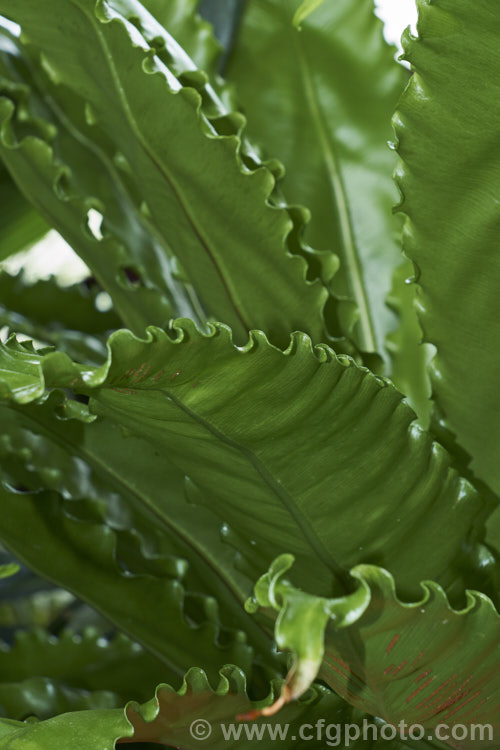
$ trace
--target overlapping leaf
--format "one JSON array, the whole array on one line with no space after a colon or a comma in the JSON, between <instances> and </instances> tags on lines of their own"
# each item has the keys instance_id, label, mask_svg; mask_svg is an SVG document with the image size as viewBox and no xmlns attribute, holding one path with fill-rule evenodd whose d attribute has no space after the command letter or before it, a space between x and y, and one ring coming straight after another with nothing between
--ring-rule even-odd
<instances>
[{"instance_id":1,"label":"overlapping leaf","mask_svg":"<svg viewBox=\"0 0 500 750\"><path fill-rule=\"evenodd\" d=\"M99 293L99 288L92 284L81 283L67 287L61 287L54 278L28 283L22 271L16 277L5 273L0 274L0 302L2 306L33 320L38 324L85 332L91 334L101 334L119 327L121 322L113 310L100 311L96 306L96 298Z\"/></svg>"},{"instance_id":2,"label":"overlapping leaf","mask_svg":"<svg viewBox=\"0 0 500 750\"><path fill-rule=\"evenodd\" d=\"M188 665L200 664L211 674L227 661L249 669L253 657L243 632L222 629L220 624L216 600L206 596L194 597L190 607L185 606L193 597L186 593L179 579L167 576L164 564L162 575L158 571L126 569L120 564L117 533L99 519L100 510L96 502L80 503L80 507L72 508L71 501L64 501L57 493L48 491L35 494L18 494L1 489L2 508L6 518L1 523L1 537L20 559L27 562L35 570L89 602L124 631L144 645L176 673L182 673ZM33 545L23 532L28 527L38 544ZM51 549L51 555L46 554L46 549Z\"/></svg>"},{"instance_id":3,"label":"overlapping leaf","mask_svg":"<svg viewBox=\"0 0 500 750\"><path fill-rule=\"evenodd\" d=\"M386 303L398 314L399 324L387 339L387 348L392 358L391 378L396 386L407 398L409 403L419 417L422 425L429 428L432 404L430 400L431 390L428 372L428 365L432 355L431 348L422 342L422 333L415 310L415 286L411 281L411 264L406 261L394 271L392 289Z\"/></svg>"},{"instance_id":4,"label":"overlapping leaf","mask_svg":"<svg viewBox=\"0 0 500 750\"><path fill-rule=\"evenodd\" d=\"M424 582L422 598L410 604L398 599L392 577L388 573L369 566L359 566L353 572L371 588L371 603L348 635L348 629L327 633L325 658L321 673L334 689L355 705L381 716L389 723L397 725L401 720L433 729L440 724L456 725L492 727L492 736L469 736L461 741L462 748L497 747L500 735L500 684L498 666L500 660L499 639L500 622L498 612L487 597L477 592L468 592L466 608L457 611L452 609L442 589L433 582Z\"/></svg>"},{"instance_id":5,"label":"overlapping leaf","mask_svg":"<svg viewBox=\"0 0 500 750\"><path fill-rule=\"evenodd\" d=\"M0 748L51 748L59 743L103 750L122 740L200 747L187 728L193 718L219 722L240 713L271 713L287 698L299 696L318 672L353 707L323 691L342 720L359 720L366 710L387 722L418 721L431 731L440 723L489 723L498 731L498 612L483 594L470 594L462 611L464 586L477 583L499 600L496 544L482 541L491 500L458 475L448 454L414 423L414 417L392 385L297 333L284 354L257 331L245 346L234 347L228 328L218 323L202 335L191 321L167 325L179 309L203 322L206 312L232 324L239 344L251 326L263 327L274 342L285 346L291 328L304 329L318 342L337 328L353 331L352 299L358 306L355 340L364 352L380 351L389 323L382 306L395 260L387 180L390 157L383 149L387 110L405 74L392 63L369 3L301 4L301 33L290 24L296 6L258 0L249 5L233 68L248 85L248 110L258 132L270 129L273 107L258 110L254 81L240 70L271 48L282 49L265 75L270 100L291 85L292 120L268 147L292 166L287 182L292 199L314 205L310 238L336 238L318 254L301 243L306 211L286 207L275 184L281 167L263 164L243 135L243 119L226 108L206 79L157 21L198 50L211 74L217 52L190 4L148 2L152 16L136 0L51 0L42 8L36 0L0 1L0 9L23 24L23 43L10 37L1 54L0 149L20 187L81 254L111 295L120 318L141 335L147 322L159 323L143 340L125 331L111 336L107 363L92 368L92 357L35 350L12 340L0 349L2 507L0 537L22 561L85 599L152 651L175 675L197 662L213 677L226 659L245 668L258 691L280 662L269 656L270 608L278 609L277 646L295 651L297 659L279 701L277 689L259 707L248 700L242 673L227 667L215 692L200 671L191 672L179 693L163 685L147 706L66 714L42 723L0 722ZM408 43L416 73L398 115L407 246L420 267L424 328L438 349L435 387L446 421L476 460L473 467L496 488L495 447L478 452L486 425L493 442L499 436L495 408L472 410L459 402L463 388L493 395L498 360L488 352L484 323L495 306L495 145L479 137L485 89L479 68L494 70L499 58L489 31L496 14L481 0L474 13L462 1L430 0L422 4L421 41ZM0 685L0 697L12 715L117 704L119 672L111 665L108 685L96 674L87 682L82 663L73 665L80 684L67 684L58 676L20 676L14 684ZM258 583L257 599L267 610L252 623L239 608L247 580L235 568L233 545L247 571L263 567L274 554L291 550L298 560L297 581L312 590L309 595L280 580L289 558ZM296 132L305 133L323 183L306 180ZM428 269L439 253L441 276L447 275L452 247L459 261L441 297ZM477 158L475 171L466 172L456 154L457 132ZM102 238L86 224L91 206L103 214ZM264 17L271 20L261 28L251 53L243 42ZM324 80L343 65L335 95ZM335 264L331 246L343 256L343 268L331 283ZM480 366L471 377L463 341ZM280 718L301 716L302 704L293 703ZM347 299L334 310L328 288ZM365 92L356 106L347 88ZM205 310L198 305L189 282L195 282ZM457 305L452 285L456 282L465 304ZM362 584L353 594L349 570ZM296 46L291 56L283 40L289 36ZM485 65L464 66L462 57ZM464 81L474 90L461 97ZM58 23L43 23L48 11ZM465 748L480 746L469 736Z\"/></svg>"},{"instance_id":6,"label":"overlapping leaf","mask_svg":"<svg viewBox=\"0 0 500 750\"><path fill-rule=\"evenodd\" d=\"M277 741L285 750L307 746L315 750L325 747L325 739L334 746L348 746L357 750L367 746L361 735L363 722L371 726L371 737L374 730L380 732L383 722L373 719L350 707L338 697L321 687L314 688L300 701L289 705L276 717L270 717L250 723L239 723L235 715L249 713L270 706L281 688L278 682L274 683L267 698L253 702L248 696L243 672L227 666L221 671L215 689L200 670L191 670L186 674L183 685L177 692L167 685L160 685L156 691L156 696L145 704L129 703L124 710L88 711L67 714L36 724L0 720L0 750L24 750L28 745L39 750L50 750L58 743L65 742L75 750L112 750L122 742L140 741L158 743L188 750L194 750L201 746L212 748L246 748L251 743L259 741L264 748L276 746ZM405 745L399 739L371 741L370 747L385 747L389 750L401 750ZM436 746L423 742L422 748Z\"/></svg>"},{"instance_id":7,"label":"overlapping leaf","mask_svg":"<svg viewBox=\"0 0 500 750\"><path fill-rule=\"evenodd\" d=\"M65 629L57 638L40 629L30 632L19 632L13 645L0 649L0 703L5 717L19 719L32 715L44 719L69 710L118 707L128 700L146 700L159 682L176 677L161 662L121 634L109 639L94 629L87 629L81 636Z\"/></svg>"},{"instance_id":8,"label":"overlapping leaf","mask_svg":"<svg viewBox=\"0 0 500 750\"><path fill-rule=\"evenodd\" d=\"M399 180L403 195L401 210L406 214L405 251L416 266L420 315L425 338L438 348L433 367L433 387L443 424L456 434L459 443L473 458L472 467L497 493L500 489L498 450L500 442L500 408L498 382L500 374L500 312L498 291L500 284L499 228L500 153L497 135L500 115L499 88L500 55L496 31L500 22L500 7L485 0L472 4L464 0L428 0L419 3L418 39L405 35L405 54L414 70L410 85L400 103L395 122L402 162L399 171Z\"/></svg>"},{"instance_id":9,"label":"overlapping leaf","mask_svg":"<svg viewBox=\"0 0 500 750\"><path fill-rule=\"evenodd\" d=\"M324 680L350 703L394 726L417 725L427 730L438 730L438 737L459 748L497 747L500 737L500 679L498 671L500 616L490 600L478 592L468 592L467 606L459 611L452 609L442 589L433 582L422 583L423 595L417 602L407 603L397 598L393 577L381 568L365 565L356 566L350 573L360 582L354 593L340 599L321 599L298 590L282 577L291 566L293 559L285 555L275 561L268 574L261 579L255 589L256 603L279 611L275 629L278 646L294 651L295 662L280 700L288 700L300 693L315 677L318 670ZM453 733L457 727L461 736Z\"/></svg>"},{"instance_id":10,"label":"overlapping leaf","mask_svg":"<svg viewBox=\"0 0 500 750\"><path fill-rule=\"evenodd\" d=\"M455 472L445 451L412 423L414 415L391 385L323 346L313 350L307 336L295 335L286 354L268 344L263 334L254 333L244 349L233 347L228 329L220 325L204 336L189 322L175 325L178 333L175 341L159 329L151 329L147 340L141 340L124 331L111 336L109 362L97 370L75 365L62 354L39 355L12 341L2 348L2 392L7 403L25 404L43 396L46 388L67 386L92 395L92 410L150 443L161 456L166 456L196 483L202 500L243 539L260 543L265 556L289 549L300 560L299 574L306 579L314 568L317 592L330 593L333 580L342 588L347 570L361 560L384 565L394 573L402 591L412 594L422 578L433 578L460 594L466 567L481 535L486 506L472 487Z\"/></svg>"},{"instance_id":11,"label":"overlapping leaf","mask_svg":"<svg viewBox=\"0 0 500 750\"><path fill-rule=\"evenodd\" d=\"M325 1L323 0L304 0L300 5L295 13L293 17L293 22L295 26L300 27L301 23L315 10Z\"/></svg>"},{"instance_id":12,"label":"overlapping leaf","mask_svg":"<svg viewBox=\"0 0 500 750\"><path fill-rule=\"evenodd\" d=\"M222 50L214 35L211 25L200 17L197 12L201 0L171 0L167 3L162 0L143 0L142 4L175 39L192 59L197 68L207 72L211 76L215 76L218 60Z\"/></svg>"},{"instance_id":13,"label":"overlapping leaf","mask_svg":"<svg viewBox=\"0 0 500 750\"><path fill-rule=\"evenodd\" d=\"M1 409L0 463L4 480L14 487L20 486L34 490L53 489L73 502L67 506L73 515L81 510L79 501L95 501L94 517L104 517L106 524L116 532L117 555L127 570L182 579L184 587L190 592L205 591L222 603L221 616L227 627L242 628L242 605L260 568L256 565L249 579L235 569L235 558L241 552L221 542L220 520L213 513L197 504L197 489L191 480L187 480L164 455L152 450L149 444L105 421L93 423L86 407L55 393L42 404L24 407L20 414ZM189 596L189 608L194 618L204 615L204 597ZM246 631L252 643L268 648L257 628L246 622ZM61 584L72 588L68 570L62 558L56 565ZM93 582L89 580L80 595L93 602ZM233 535L227 527L223 535L231 541ZM43 564L43 557L39 557L37 567ZM38 504L38 511L43 512L43 505ZM43 569L44 574L50 577L48 570ZM232 545L239 547L237 538Z\"/></svg>"},{"instance_id":14,"label":"overlapping leaf","mask_svg":"<svg viewBox=\"0 0 500 750\"><path fill-rule=\"evenodd\" d=\"M174 272L159 242L144 228L136 198L127 182L127 174L113 163L114 153L105 152L105 143L92 141L92 131L77 100L66 90L63 95L64 103L56 104L51 93L49 81L30 63L18 39L8 37L8 44L0 57L0 108L5 119L0 146L5 159L25 193L52 225L56 227L90 268L95 277L111 296L116 310L123 322L140 333L152 320L161 326L181 310L195 319L188 290L174 276ZM89 209L100 210L105 213L99 232L89 230Z\"/></svg>"},{"instance_id":15,"label":"overlapping leaf","mask_svg":"<svg viewBox=\"0 0 500 750\"><path fill-rule=\"evenodd\" d=\"M239 33L224 74L237 85L237 92L248 119L248 133L287 166L282 188L288 200L307 206L311 211L311 220L304 237L315 247L338 254L341 266L331 282L336 294L350 301L341 303L337 312L343 334L354 334L357 345L365 352L385 354L385 336L396 324L385 303L394 269L400 262L399 223L394 221L391 210L396 198L392 177L395 161L386 143L391 136L390 119L407 79L407 72L394 61L393 51L383 39L381 21L375 17L372 0L336 0L321 4L315 0L301 4L295 15L301 30L293 26L297 0L254 0L246 4Z\"/></svg>"},{"instance_id":16,"label":"overlapping leaf","mask_svg":"<svg viewBox=\"0 0 500 750\"><path fill-rule=\"evenodd\" d=\"M14 330L48 345L52 345L65 352L75 360L97 364L103 361L106 351L103 339L105 333L120 326L120 318L112 311L100 312L96 306L98 290L95 286L80 284L64 288L60 286L54 278L30 284L26 282L24 275L21 271L16 277L5 273L0 273L0 327L7 326L10 331Z\"/></svg>"},{"instance_id":17,"label":"overlapping leaf","mask_svg":"<svg viewBox=\"0 0 500 750\"><path fill-rule=\"evenodd\" d=\"M17 188L2 162L0 160L0 262L15 253L28 248L38 240L48 231L49 227L39 214L23 196Z\"/></svg>"},{"instance_id":18,"label":"overlapping leaf","mask_svg":"<svg viewBox=\"0 0 500 750\"><path fill-rule=\"evenodd\" d=\"M93 0L52 1L50 12L59 19L59 24L49 26L41 21L39 3L23 0L14 7L0 4L0 11L19 22L36 55L41 51L44 66L55 86L50 93L57 100L71 89L95 126L96 139L112 140L115 154L128 169L152 228L162 242L178 258L209 314L233 325L237 336L241 338L251 327L263 327L275 342L286 342L290 330L305 329L317 342L326 336L322 312L329 293L319 280L306 281L307 265L300 253L291 253L287 242L296 243L298 229L292 215L284 206L271 204L276 177L265 167L249 169L240 153L242 118L232 118L198 74L190 73L188 83L201 89L201 94L191 87L183 87L176 76L190 69L185 55L170 36L136 1L94 4ZM3 104L3 155L20 185L35 199L33 167L43 159L45 175L51 167L51 153L36 140L15 140L15 105L9 100ZM206 91L212 102L210 121L199 109ZM123 14L135 17L133 26ZM27 165L31 172L22 174Z\"/></svg>"},{"instance_id":19,"label":"overlapping leaf","mask_svg":"<svg viewBox=\"0 0 500 750\"><path fill-rule=\"evenodd\" d=\"M120 695L104 690L98 690L93 692L83 689L68 686L45 677L31 677L26 679L13 682L0 681L0 715L8 719L21 720L35 716L41 719L45 719L71 711L77 711L97 709L115 709L124 703Z\"/></svg>"}]
</instances>

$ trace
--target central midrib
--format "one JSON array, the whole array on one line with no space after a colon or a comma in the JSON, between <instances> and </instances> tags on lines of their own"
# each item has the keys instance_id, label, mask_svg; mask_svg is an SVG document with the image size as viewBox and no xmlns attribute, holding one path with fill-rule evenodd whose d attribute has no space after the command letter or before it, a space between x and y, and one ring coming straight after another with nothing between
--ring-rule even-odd
<instances>
[{"instance_id":1,"label":"central midrib","mask_svg":"<svg viewBox=\"0 0 500 750\"><path fill-rule=\"evenodd\" d=\"M186 414L210 432L221 441L240 451L252 465L266 484L279 499L282 504L300 528L313 552L334 575L340 584L345 587L346 577L345 572L325 549L324 545L312 528L308 520L301 514L292 498L277 481L271 473L252 451L233 441L218 430L199 415L191 411L171 393L158 389ZM100 41L119 95L126 112L137 130L136 134L145 152L155 165L161 172L177 194L176 188L169 177L151 155L141 137L132 114L125 99L124 101L118 75L101 33L97 30L97 35ZM218 271L222 278L222 273L216 264L210 249L192 220L182 202L179 195L179 202L183 207L193 228L205 248L212 258ZM246 325L228 289L229 296L241 322Z\"/></svg>"},{"instance_id":2,"label":"central midrib","mask_svg":"<svg viewBox=\"0 0 500 750\"><path fill-rule=\"evenodd\" d=\"M94 25L94 19L90 19L91 24L94 28L105 58L119 98L132 129L145 154L155 168L169 185L188 223L200 244L210 259L217 275L226 293L229 302L239 322L246 332L253 327L246 320L242 310L243 306L240 300L236 301L237 294L230 284L227 276L222 269L209 242L205 237L203 232L194 219L188 207L188 203L184 198L181 190L172 177L154 157L143 137L123 91L118 73L115 67L112 55L110 54L106 43L99 28ZM96 18L97 25L101 22Z\"/></svg>"},{"instance_id":3,"label":"central midrib","mask_svg":"<svg viewBox=\"0 0 500 750\"><path fill-rule=\"evenodd\" d=\"M348 285L359 310L359 328L361 336L361 347L366 351L377 351L376 338L370 310L370 304L363 280L361 265L349 211L346 191L343 183L336 153L325 125L317 95L312 79L306 55L303 46L303 36L306 32L296 30L290 21L289 27L293 37L304 87L305 96L309 107L314 128L317 134L319 144L323 153L335 212L338 217Z\"/></svg>"},{"instance_id":4,"label":"central midrib","mask_svg":"<svg viewBox=\"0 0 500 750\"><path fill-rule=\"evenodd\" d=\"M287 512L293 519L304 536L314 555L319 558L326 568L330 570L342 587L346 587L347 576L344 570L325 548L324 544L312 527L309 520L305 517L298 507L293 498L289 493L253 451L226 435L199 414L193 411L171 392L163 389L155 389L171 401L187 416L206 430L218 440L241 453L256 471L266 485L278 499Z\"/></svg>"},{"instance_id":5,"label":"central midrib","mask_svg":"<svg viewBox=\"0 0 500 750\"><path fill-rule=\"evenodd\" d=\"M41 427L42 432L49 433L52 440L66 450L70 444L78 455L79 455L90 465L98 468L126 492L135 498L139 503L144 505L158 520L181 539L186 546L203 559L206 565L212 570L219 580L223 581L237 601L244 602L246 594L236 588L231 579L223 575L221 570L216 568L209 556L203 554L201 546L195 546L189 535L168 516L162 513L146 493L140 493L131 483L127 481L123 474L118 474L109 464L104 462L98 454L89 452L86 446L72 441L66 434L63 439L59 434L30 413L29 418Z\"/></svg>"},{"instance_id":6,"label":"central midrib","mask_svg":"<svg viewBox=\"0 0 500 750\"><path fill-rule=\"evenodd\" d=\"M319 558L326 568L330 570L344 589L346 584L346 575L343 569L327 551L308 521L298 509L293 499L252 451L237 443L222 433L196 413L192 412L172 394L161 389L156 389L166 396L186 414L215 436L219 440L238 450L252 465L267 486L271 489L287 512L294 520L302 532L315 556ZM136 135L147 155L164 175L167 181L172 184L169 177L156 162L148 150L138 130L133 116L123 95L118 74L114 67L113 61L106 44L99 29L95 29L117 90L123 106L136 131ZM238 310L238 306L231 300L242 324L246 325ZM211 253L203 238L199 235L207 252ZM190 219L194 230L198 235L199 231ZM218 273L222 273L216 263ZM184 205L179 196L180 205Z\"/></svg>"}]
</instances>

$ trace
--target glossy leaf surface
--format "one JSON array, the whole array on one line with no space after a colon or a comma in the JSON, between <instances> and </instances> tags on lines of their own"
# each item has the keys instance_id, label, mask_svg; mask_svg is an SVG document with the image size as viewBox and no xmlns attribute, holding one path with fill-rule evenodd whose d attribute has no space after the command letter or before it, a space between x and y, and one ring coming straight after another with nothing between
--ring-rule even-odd
<instances>
[{"instance_id":1,"label":"glossy leaf surface","mask_svg":"<svg viewBox=\"0 0 500 750\"><path fill-rule=\"evenodd\" d=\"M256 541L269 551L290 550L305 566L314 565L318 590L329 594L334 578L337 586L345 585L345 572L360 559L389 567L404 591L415 591L415 579L434 578L448 588L457 585L471 545L481 538L485 505L472 487L452 470L446 452L413 423L414 415L391 385L323 346L313 350L307 337L295 335L286 354L268 344L263 334L254 333L244 349L233 347L228 329L220 325L204 336L187 320L178 326L175 341L158 329L151 329L147 340L141 340L124 331L111 336L109 362L100 369L78 367L62 354L35 355L12 341L2 349L3 398L23 405L41 397L47 387L70 387L93 395L92 410L152 444L197 485L203 499L240 537ZM422 556L422 536L414 533L417 525L425 538L426 554ZM441 537L442 524L448 524L447 538ZM392 480L396 464L399 482ZM246 509L252 504L251 519Z\"/></svg>"},{"instance_id":2,"label":"glossy leaf surface","mask_svg":"<svg viewBox=\"0 0 500 750\"><path fill-rule=\"evenodd\" d=\"M500 372L500 311L499 307L500 257L498 246L500 215L497 196L500 188L500 156L497 136L500 107L497 94L500 57L496 36L500 15L500 7L483 0L472 5L465 0L433 0L419 3L418 40L406 35L404 51L414 70L410 85L399 105L395 121L401 159L398 178L403 195L401 209L406 215L404 246L407 254L416 265L420 318L426 340L437 346L437 353L433 363L433 386L440 417L446 427L456 435L459 443L473 458L472 467L497 493L500 489L498 450L500 442L500 409L498 383Z\"/></svg>"},{"instance_id":3,"label":"glossy leaf surface","mask_svg":"<svg viewBox=\"0 0 500 750\"><path fill-rule=\"evenodd\" d=\"M286 166L283 190L287 200L302 204L310 210L311 218L304 237L315 247L339 256L340 266L331 283L335 294L350 301L341 302L337 314L343 334L353 335L358 346L364 351L385 356L385 336L396 323L384 300L390 289L393 269L400 264L399 222L395 221L390 210L398 197L391 179L396 160L386 144L392 135L390 121L399 96L407 82L407 72L394 61L394 51L384 41L381 21L375 17L372 0L329 0L321 5L316 1L302 4L294 18L302 24L299 31L292 25L297 2L278 0L253 0L246 4L238 37L225 71L228 78L236 83L236 90L248 119L248 131L270 154L281 159ZM312 7L317 9L306 18Z\"/></svg>"},{"instance_id":4,"label":"glossy leaf surface","mask_svg":"<svg viewBox=\"0 0 500 750\"><path fill-rule=\"evenodd\" d=\"M1 161L0 164L0 204L2 208L0 219L0 261L4 260L15 253L28 248L41 238L49 229L48 225L18 190Z\"/></svg>"},{"instance_id":5,"label":"glossy leaf surface","mask_svg":"<svg viewBox=\"0 0 500 750\"><path fill-rule=\"evenodd\" d=\"M428 730L437 730L437 737L462 748L497 747L500 736L500 679L497 671L490 666L498 660L499 615L488 598L478 592L468 592L467 606L459 611L452 609L442 589L433 582L422 583L423 595L418 601L409 603L398 600L392 575L376 566L360 565L350 571L359 584L355 592L341 599L320 599L295 588L283 577L294 559L285 555L275 561L268 574L261 579L254 590L259 606L279 610L275 628L277 645L295 652L295 661L283 693L287 700L301 693L319 671L321 678L350 703L394 726L418 725ZM482 728L484 734L473 734L472 725ZM458 746L453 731L456 726L461 735ZM472 633L481 634L479 638L470 637Z\"/></svg>"},{"instance_id":6,"label":"glossy leaf surface","mask_svg":"<svg viewBox=\"0 0 500 750\"><path fill-rule=\"evenodd\" d=\"M149 322L165 325L171 316L181 311L195 318L197 313L193 310L189 293L175 275L157 239L144 228L137 197L127 182L127 176L113 150L109 153L105 138L93 142L92 120L69 91L58 91L62 101L54 101L54 88L42 71L34 66L19 40L8 37L8 45L0 57L0 89L4 95L0 100L0 108L6 117L0 140L0 148L21 189L87 264L100 284L111 296L117 313L123 322L134 331L142 332ZM92 209L97 219L101 217L100 225L91 229L88 216Z\"/></svg>"},{"instance_id":7,"label":"glossy leaf surface","mask_svg":"<svg viewBox=\"0 0 500 750\"><path fill-rule=\"evenodd\" d=\"M19 22L36 56L42 50L44 66L55 86L51 94L65 96L67 86L80 101L80 109L86 108L87 116L107 143L112 138L114 155L126 165L146 216L164 248L177 257L190 282L194 283L208 314L232 325L241 339L251 327L263 327L275 342L286 342L290 330L303 329L320 342L326 335L322 312L329 294L320 280L306 280L307 264L303 257L290 251L287 239L298 231L291 213L284 206L273 203L275 176L261 164L247 165L241 142L242 117L232 118L202 77L192 72L193 64L172 38L136 0L97 5L91 0L54 1L50 11L60 19L58 25L48 26L42 21L40 4L25 0L14 8L0 5L0 10ZM45 173L53 168L50 150L37 141L21 141L15 136L16 103L6 100L2 108L4 157L19 183L32 193L37 164L43 159ZM209 99L210 119L201 111L202 95ZM20 174L25 160L31 172ZM189 86L181 85L185 75ZM183 156L190 152L189 163Z\"/></svg>"},{"instance_id":8,"label":"glossy leaf surface","mask_svg":"<svg viewBox=\"0 0 500 750\"><path fill-rule=\"evenodd\" d=\"M278 741L285 750L307 746L317 750L325 746L325 736L332 743L342 746L345 726L350 725L348 745L356 750L366 747L365 740L360 739L363 720L380 729L382 722L373 720L353 709L322 687L313 688L300 702L289 705L276 717L244 723L237 721L236 716L270 706L280 687L279 683L273 684L267 698L254 702L248 697L244 673L228 666L221 671L218 681L213 688L200 670L189 670L180 689L176 691L167 685L159 685L154 698L143 704L129 703L124 710L88 711L67 714L38 724L24 724L0 720L0 750L21 750L36 746L38 750L50 750L54 741L68 741L75 750L112 750L117 739L119 744L135 741L160 743L183 750L194 750L201 746L218 749L228 748L247 748L251 743L259 741L264 748L274 747ZM371 747L386 747L390 750L401 750L405 745L396 739L391 741L372 742ZM328 716L328 731L322 726L323 737L315 727ZM424 749L433 746L423 742ZM303 731L304 739L298 735Z\"/></svg>"}]
</instances>

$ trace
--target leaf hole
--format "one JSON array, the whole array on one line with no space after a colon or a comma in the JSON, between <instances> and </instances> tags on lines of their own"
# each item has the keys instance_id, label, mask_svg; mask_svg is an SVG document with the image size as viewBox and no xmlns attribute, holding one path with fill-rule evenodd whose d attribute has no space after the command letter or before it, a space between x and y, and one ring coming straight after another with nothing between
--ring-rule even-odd
<instances>
[{"instance_id":1,"label":"leaf hole","mask_svg":"<svg viewBox=\"0 0 500 750\"><path fill-rule=\"evenodd\" d=\"M135 288L139 288L145 286L139 271L136 267L130 266L123 266L121 269L125 283L130 287Z\"/></svg>"},{"instance_id":2,"label":"leaf hole","mask_svg":"<svg viewBox=\"0 0 500 750\"><path fill-rule=\"evenodd\" d=\"M89 230L92 235L97 241L101 241L103 239L102 228L103 216L100 212L93 208L90 208L87 214L87 226Z\"/></svg>"}]
</instances>

